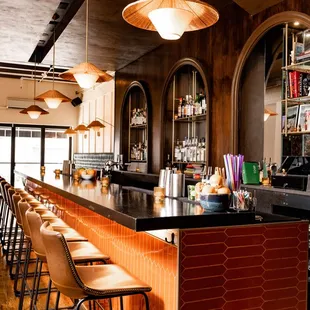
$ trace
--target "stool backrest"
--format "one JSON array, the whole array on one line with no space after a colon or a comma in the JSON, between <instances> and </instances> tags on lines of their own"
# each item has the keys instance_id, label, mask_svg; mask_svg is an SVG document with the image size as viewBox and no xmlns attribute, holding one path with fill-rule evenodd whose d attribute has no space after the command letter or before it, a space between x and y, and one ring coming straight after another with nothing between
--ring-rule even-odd
<instances>
[{"instance_id":1,"label":"stool backrest","mask_svg":"<svg viewBox=\"0 0 310 310\"><path fill-rule=\"evenodd\" d=\"M5 196L4 198L6 203L8 204L6 205L9 205L8 190L11 186L9 183L6 183L3 187Z\"/></svg>"},{"instance_id":2,"label":"stool backrest","mask_svg":"<svg viewBox=\"0 0 310 310\"><path fill-rule=\"evenodd\" d=\"M20 213L23 230L26 237L31 238L30 231L27 220L26 219L26 211L30 208L30 204L29 206L28 202L21 200L18 204L18 208Z\"/></svg>"},{"instance_id":3,"label":"stool backrest","mask_svg":"<svg viewBox=\"0 0 310 310\"><path fill-rule=\"evenodd\" d=\"M22 221L19 210L18 203L20 200L21 202L21 196L17 193L16 193L12 196L13 202L13 204L15 212L16 219L19 226L22 226Z\"/></svg>"},{"instance_id":4,"label":"stool backrest","mask_svg":"<svg viewBox=\"0 0 310 310\"><path fill-rule=\"evenodd\" d=\"M4 185L7 184L6 180L2 180L0 183L0 188L1 194L5 202L6 202L6 199L4 191Z\"/></svg>"},{"instance_id":5,"label":"stool backrest","mask_svg":"<svg viewBox=\"0 0 310 310\"><path fill-rule=\"evenodd\" d=\"M30 231L32 246L35 253L41 260L45 262L46 260L46 256L45 249L42 237L40 231L40 227L42 226L43 222L43 221L41 217L38 213L37 214L33 208L29 208L26 212L26 217Z\"/></svg>"},{"instance_id":6,"label":"stool backrest","mask_svg":"<svg viewBox=\"0 0 310 310\"><path fill-rule=\"evenodd\" d=\"M51 279L59 291L68 297L77 299L82 298L87 296L83 289L84 285L77 273L75 266L68 248L67 243L63 235L59 232L53 231L52 226L48 222L44 222L40 229L42 237L46 252L46 256L50 275Z\"/></svg>"},{"instance_id":7,"label":"stool backrest","mask_svg":"<svg viewBox=\"0 0 310 310\"><path fill-rule=\"evenodd\" d=\"M15 193L15 189L12 187L11 186L8 190L8 197L9 207L14 215L15 215L15 209L13 205L13 201L12 197Z\"/></svg>"}]
</instances>

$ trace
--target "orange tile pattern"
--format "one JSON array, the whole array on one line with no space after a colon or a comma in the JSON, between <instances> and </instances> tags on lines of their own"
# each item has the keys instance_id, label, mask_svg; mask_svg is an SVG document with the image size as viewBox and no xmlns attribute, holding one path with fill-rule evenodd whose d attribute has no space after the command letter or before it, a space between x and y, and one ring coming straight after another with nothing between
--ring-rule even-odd
<instances>
[{"instance_id":1,"label":"orange tile pattern","mask_svg":"<svg viewBox=\"0 0 310 310\"><path fill-rule=\"evenodd\" d=\"M88 209L78 205L67 199L43 188L43 192L49 195L63 210L58 209L56 214L64 220L68 224L86 237L103 252L107 254L111 257L111 263L115 263L123 266L131 273L147 283L152 287L152 292L148 293L151 310L177 310L177 248L142 232L135 232ZM139 296L133 296L124 298L124 309L144 310L144 300ZM113 301L113 310L119 310L118 300ZM31 182L27 181L26 187L34 188L38 186Z\"/></svg>"},{"instance_id":2,"label":"orange tile pattern","mask_svg":"<svg viewBox=\"0 0 310 310\"><path fill-rule=\"evenodd\" d=\"M212 309L235 310L250 309L261 310L290 309L307 310L308 254L308 223L277 224L271 224L210 229L182 230L180 237L180 310L207 310Z\"/></svg>"}]
</instances>

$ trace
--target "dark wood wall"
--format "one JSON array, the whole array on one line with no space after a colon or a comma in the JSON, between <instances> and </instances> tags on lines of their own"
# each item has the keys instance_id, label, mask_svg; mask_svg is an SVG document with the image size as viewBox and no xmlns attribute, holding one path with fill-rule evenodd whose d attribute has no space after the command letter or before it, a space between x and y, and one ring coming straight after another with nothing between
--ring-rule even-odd
<instances>
[{"instance_id":1,"label":"dark wood wall","mask_svg":"<svg viewBox=\"0 0 310 310\"><path fill-rule=\"evenodd\" d=\"M246 12L234 3L223 8L220 12L220 19L217 24L205 30L189 33L185 33L179 41L166 43L127 66L116 73L115 142L115 152L119 153L121 134L120 130L121 112L124 93L131 82L135 80L143 81L148 85L152 102L152 140L149 144L152 154L151 172L158 173L164 162L161 140L163 135L162 112L162 92L167 75L175 62L184 57L193 57L200 61L205 67L209 85L211 103L210 150L210 164L214 166L223 166L223 154L230 152L231 120L231 88L233 75L238 57L245 43L255 28L268 18L277 13L285 11L299 11L310 15L310 0L285 0L284 1L252 17Z\"/></svg>"}]
</instances>

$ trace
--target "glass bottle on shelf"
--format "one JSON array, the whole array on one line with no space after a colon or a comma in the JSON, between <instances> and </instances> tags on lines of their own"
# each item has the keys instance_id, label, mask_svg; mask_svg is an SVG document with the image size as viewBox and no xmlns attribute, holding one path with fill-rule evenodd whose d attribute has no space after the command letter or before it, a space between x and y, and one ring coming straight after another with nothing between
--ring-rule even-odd
<instances>
[{"instance_id":1,"label":"glass bottle on shelf","mask_svg":"<svg viewBox=\"0 0 310 310\"><path fill-rule=\"evenodd\" d=\"M131 149L131 159L134 160L136 159L137 150L137 146L136 141Z\"/></svg>"},{"instance_id":2,"label":"glass bottle on shelf","mask_svg":"<svg viewBox=\"0 0 310 310\"><path fill-rule=\"evenodd\" d=\"M147 160L147 142L146 141L142 144L143 148L144 160Z\"/></svg>"},{"instance_id":3,"label":"glass bottle on shelf","mask_svg":"<svg viewBox=\"0 0 310 310\"><path fill-rule=\"evenodd\" d=\"M172 168L172 164L170 158L170 154L167 155L166 170L168 168L170 171Z\"/></svg>"},{"instance_id":4,"label":"glass bottle on shelf","mask_svg":"<svg viewBox=\"0 0 310 310\"><path fill-rule=\"evenodd\" d=\"M199 162L201 161L201 150L202 146L200 141L198 144L198 146L196 152L196 161Z\"/></svg>"},{"instance_id":5,"label":"glass bottle on shelf","mask_svg":"<svg viewBox=\"0 0 310 310\"><path fill-rule=\"evenodd\" d=\"M182 116L182 98L179 99L178 110L178 118L181 118Z\"/></svg>"},{"instance_id":6,"label":"glass bottle on shelf","mask_svg":"<svg viewBox=\"0 0 310 310\"><path fill-rule=\"evenodd\" d=\"M184 162L186 161L186 145L187 137L184 137L186 138L182 141L181 156L181 161Z\"/></svg>"},{"instance_id":7,"label":"glass bottle on shelf","mask_svg":"<svg viewBox=\"0 0 310 310\"><path fill-rule=\"evenodd\" d=\"M191 159L191 141L189 137L186 142L186 160L188 163Z\"/></svg>"},{"instance_id":8,"label":"glass bottle on shelf","mask_svg":"<svg viewBox=\"0 0 310 310\"><path fill-rule=\"evenodd\" d=\"M185 103L184 98L179 99L182 100L181 109L181 117L183 118L184 117L186 112L185 107Z\"/></svg>"},{"instance_id":9,"label":"glass bottle on shelf","mask_svg":"<svg viewBox=\"0 0 310 310\"><path fill-rule=\"evenodd\" d=\"M176 143L175 150L174 154L175 152L174 159L176 161L180 161L181 159L181 149L179 141L179 140L178 138Z\"/></svg>"},{"instance_id":10,"label":"glass bottle on shelf","mask_svg":"<svg viewBox=\"0 0 310 310\"><path fill-rule=\"evenodd\" d=\"M202 113L200 114L206 114L207 107L206 104L206 99L203 93L202 92L201 90L200 94L201 108L202 112L201 110Z\"/></svg>"},{"instance_id":11,"label":"glass bottle on shelf","mask_svg":"<svg viewBox=\"0 0 310 310\"><path fill-rule=\"evenodd\" d=\"M205 138L202 138L201 141L201 147L200 156L200 160L203 162L205 162L206 158L206 153L205 142Z\"/></svg>"}]
</instances>

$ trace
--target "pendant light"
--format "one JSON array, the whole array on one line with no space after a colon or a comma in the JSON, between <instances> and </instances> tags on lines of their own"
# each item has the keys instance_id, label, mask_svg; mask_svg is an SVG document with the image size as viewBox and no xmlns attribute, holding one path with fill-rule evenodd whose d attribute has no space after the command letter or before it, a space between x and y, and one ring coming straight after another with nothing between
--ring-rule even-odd
<instances>
[{"instance_id":1,"label":"pendant light","mask_svg":"<svg viewBox=\"0 0 310 310\"><path fill-rule=\"evenodd\" d=\"M89 0L86 0L86 45L85 49L86 55L86 62L82 63L67 71L60 74L60 77L66 80L72 81L76 81L82 89L83 88L87 89L94 86L96 82L105 82L109 81L113 79L113 77L105 72L102 71L94 65L88 62L88 33L89 15L88 6Z\"/></svg>"},{"instance_id":2,"label":"pendant light","mask_svg":"<svg viewBox=\"0 0 310 310\"><path fill-rule=\"evenodd\" d=\"M38 119L40 115L45 115L50 113L41 108L35 104L36 86L36 61L35 59L35 63L34 80L34 104L25 109L24 109L18 113L24 114L28 114L31 119Z\"/></svg>"},{"instance_id":3,"label":"pendant light","mask_svg":"<svg viewBox=\"0 0 310 310\"><path fill-rule=\"evenodd\" d=\"M129 4L124 9L122 15L125 21L134 26L146 30L157 31L163 39L170 40L176 40L180 38L185 31L193 31L202 29L211 26L217 22L219 18L219 13L214 7L200 0L140 0Z\"/></svg>"},{"instance_id":4,"label":"pendant light","mask_svg":"<svg viewBox=\"0 0 310 310\"><path fill-rule=\"evenodd\" d=\"M83 134L87 131L89 131L89 129L83 124L81 124L77 126L74 130L75 131L79 134Z\"/></svg>"},{"instance_id":5,"label":"pendant light","mask_svg":"<svg viewBox=\"0 0 310 310\"><path fill-rule=\"evenodd\" d=\"M55 70L55 28L54 26L53 39L54 42L53 47L53 84L52 82L53 87L52 90L50 90L36 97L35 99L39 101L45 101L47 105L50 109L57 109L59 106L61 102L71 102L71 99L67 97L58 91L54 89L54 84L55 84L54 80Z\"/></svg>"},{"instance_id":6,"label":"pendant light","mask_svg":"<svg viewBox=\"0 0 310 310\"><path fill-rule=\"evenodd\" d=\"M72 137L78 133L73 129L72 128L71 126L70 128L66 129L64 133L65 134L70 138L74 138Z\"/></svg>"},{"instance_id":7,"label":"pendant light","mask_svg":"<svg viewBox=\"0 0 310 310\"><path fill-rule=\"evenodd\" d=\"M92 121L87 127L87 128L94 130L97 134L97 136L100 136L100 130L101 128L105 128L105 125L99 121L97 120Z\"/></svg>"},{"instance_id":8,"label":"pendant light","mask_svg":"<svg viewBox=\"0 0 310 310\"><path fill-rule=\"evenodd\" d=\"M265 108L264 109L264 121L267 121L270 116L274 116L278 115L277 113L269 109Z\"/></svg>"}]
</instances>

